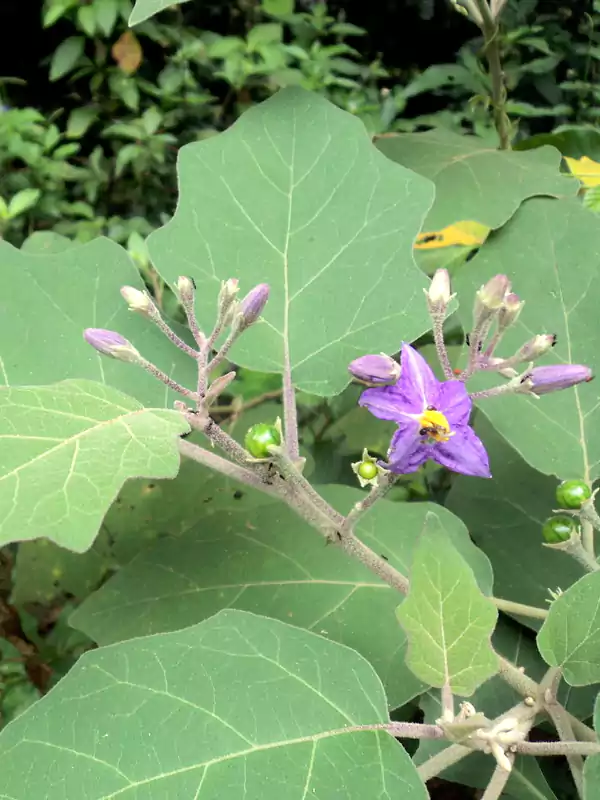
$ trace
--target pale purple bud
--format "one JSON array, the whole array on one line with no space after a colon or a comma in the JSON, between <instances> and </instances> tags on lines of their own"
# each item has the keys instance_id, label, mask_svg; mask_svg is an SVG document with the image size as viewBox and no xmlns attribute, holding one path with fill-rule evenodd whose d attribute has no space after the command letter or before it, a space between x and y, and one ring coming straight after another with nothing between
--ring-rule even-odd
<instances>
[{"instance_id":1,"label":"pale purple bud","mask_svg":"<svg viewBox=\"0 0 600 800\"><path fill-rule=\"evenodd\" d=\"M396 383L400 375L400 365L392 358L384 354L378 355L366 355L353 360L348 367L349 372L357 379L364 382L377 385L383 385Z\"/></svg>"},{"instance_id":2,"label":"pale purple bud","mask_svg":"<svg viewBox=\"0 0 600 800\"><path fill-rule=\"evenodd\" d=\"M153 301L147 293L130 286L123 286L120 290L121 295L128 305L130 310L151 318L155 317L160 314Z\"/></svg>"},{"instance_id":3,"label":"pale purple bud","mask_svg":"<svg viewBox=\"0 0 600 800\"><path fill-rule=\"evenodd\" d=\"M270 289L269 285L264 283L256 286L249 292L241 302L239 312L239 323L244 329L253 324L260 316L268 300Z\"/></svg>"},{"instance_id":4,"label":"pale purple bud","mask_svg":"<svg viewBox=\"0 0 600 800\"><path fill-rule=\"evenodd\" d=\"M475 316L479 316L482 310L488 312L494 312L498 311L503 307L506 295L510 293L511 283L507 276L502 274L498 274L493 277L485 284L480 289L476 294Z\"/></svg>"},{"instance_id":5,"label":"pale purple bud","mask_svg":"<svg viewBox=\"0 0 600 800\"><path fill-rule=\"evenodd\" d=\"M432 279L429 287L425 292L430 309L437 311L445 311L452 297L451 292L450 276L447 269L437 269Z\"/></svg>"},{"instance_id":6,"label":"pale purple bud","mask_svg":"<svg viewBox=\"0 0 600 800\"><path fill-rule=\"evenodd\" d=\"M196 287L193 279L186 276L180 276L177 280L175 286L180 300L183 306L190 308L193 304L195 291Z\"/></svg>"},{"instance_id":7,"label":"pale purple bud","mask_svg":"<svg viewBox=\"0 0 600 800\"><path fill-rule=\"evenodd\" d=\"M590 382L594 377L591 370L587 366L572 364L538 366L529 371L522 380L530 383L531 391L537 395L541 395L572 387L583 382Z\"/></svg>"},{"instance_id":8,"label":"pale purple bud","mask_svg":"<svg viewBox=\"0 0 600 800\"><path fill-rule=\"evenodd\" d=\"M124 362L136 363L141 360L141 356L131 343L119 334L113 331L102 329L89 328L85 330L83 335L85 340L100 353Z\"/></svg>"},{"instance_id":9,"label":"pale purple bud","mask_svg":"<svg viewBox=\"0 0 600 800\"><path fill-rule=\"evenodd\" d=\"M504 299L504 303L499 312L498 319L498 323L499 329L503 331L516 322L525 303L514 293L508 293Z\"/></svg>"},{"instance_id":10,"label":"pale purple bud","mask_svg":"<svg viewBox=\"0 0 600 800\"><path fill-rule=\"evenodd\" d=\"M514 363L526 362L534 360L546 354L555 346L557 339L556 334L545 334L535 336L524 345L521 348L515 356Z\"/></svg>"}]
</instances>

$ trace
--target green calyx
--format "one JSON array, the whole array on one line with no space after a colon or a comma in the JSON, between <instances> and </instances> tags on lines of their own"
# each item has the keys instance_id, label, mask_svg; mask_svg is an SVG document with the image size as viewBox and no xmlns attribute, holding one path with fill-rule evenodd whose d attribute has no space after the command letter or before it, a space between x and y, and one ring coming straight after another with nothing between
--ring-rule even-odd
<instances>
[{"instance_id":1,"label":"green calyx","mask_svg":"<svg viewBox=\"0 0 600 800\"><path fill-rule=\"evenodd\" d=\"M244 441L244 445L246 449L253 457L258 459L267 458L271 455L269 451L269 446L279 446L281 443L281 436L277 428L273 425L262 423L258 423L250 428L247 432Z\"/></svg>"},{"instance_id":2,"label":"green calyx","mask_svg":"<svg viewBox=\"0 0 600 800\"><path fill-rule=\"evenodd\" d=\"M591 488L582 480L565 480L557 487L556 496L560 507L572 509L580 508L583 502L591 498Z\"/></svg>"},{"instance_id":3,"label":"green calyx","mask_svg":"<svg viewBox=\"0 0 600 800\"><path fill-rule=\"evenodd\" d=\"M576 526L575 522L572 518L565 515L557 515L547 519L542 528L542 534L545 541L549 544L557 544L563 542L568 541L576 530Z\"/></svg>"}]
</instances>

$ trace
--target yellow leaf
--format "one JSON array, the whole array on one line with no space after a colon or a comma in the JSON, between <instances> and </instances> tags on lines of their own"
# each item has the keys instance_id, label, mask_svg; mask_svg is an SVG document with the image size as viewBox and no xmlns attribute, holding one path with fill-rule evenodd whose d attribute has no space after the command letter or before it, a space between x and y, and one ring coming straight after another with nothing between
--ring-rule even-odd
<instances>
[{"instance_id":1,"label":"yellow leaf","mask_svg":"<svg viewBox=\"0 0 600 800\"><path fill-rule=\"evenodd\" d=\"M578 159L567 157L564 158L572 174L580 180L584 187L588 188L600 185L600 163L594 161L586 156L584 156Z\"/></svg>"},{"instance_id":2,"label":"yellow leaf","mask_svg":"<svg viewBox=\"0 0 600 800\"><path fill-rule=\"evenodd\" d=\"M126 31L115 43L112 48L112 55L115 60L122 71L129 75L134 73L139 67L142 61L142 49L138 40L131 31Z\"/></svg>"},{"instance_id":3,"label":"yellow leaf","mask_svg":"<svg viewBox=\"0 0 600 800\"><path fill-rule=\"evenodd\" d=\"M482 244L486 239L490 229L482 224L472 221L460 221L439 231L421 233L417 239L415 246L416 249L430 249L446 247L457 245L468 246L476 246Z\"/></svg>"}]
</instances>

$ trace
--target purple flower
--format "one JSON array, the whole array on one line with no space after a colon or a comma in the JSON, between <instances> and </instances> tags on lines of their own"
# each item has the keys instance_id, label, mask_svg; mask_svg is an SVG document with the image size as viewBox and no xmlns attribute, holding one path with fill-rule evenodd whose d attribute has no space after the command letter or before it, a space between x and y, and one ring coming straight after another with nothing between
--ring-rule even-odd
<instances>
[{"instance_id":1,"label":"purple flower","mask_svg":"<svg viewBox=\"0 0 600 800\"><path fill-rule=\"evenodd\" d=\"M541 395L563 389L569 388L583 382L590 382L594 377L591 370L587 366L572 364L537 366L527 373L523 381L529 381L531 386L531 391L537 395Z\"/></svg>"},{"instance_id":2,"label":"purple flower","mask_svg":"<svg viewBox=\"0 0 600 800\"><path fill-rule=\"evenodd\" d=\"M453 471L469 475L487 478L491 477L487 453L482 443L469 426L472 402L463 383L459 381L438 381L427 363L415 349L406 343L402 345L401 360L401 377L395 385L367 389L361 396L359 404L367 407L372 414L381 419L395 421L399 427L391 440L387 468L398 474L414 473L423 463L430 459Z\"/></svg>"},{"instance_id":3,"label":"purple flower","mask_svg":"<svg viewBox=\"0 0 600 800\"><path fill-rule=\"evenodd\" d=\"M368 355L360 357L352 361L348 367L349 372L357 379L366 382L376 384L388 384L396 382L400 374L400 365L392 358L384 354L378 355Z\"/></svg>"},{"instance_id":4,"label":"purple flower","mask_svg":"<svg viewBox=\"0 0 600 800\"><path fill-rule=\"evenodd\" d=\"M83 335L85 340L100 353L116 359L127 362L135 363L139 361L141 357L139 353L129 341L116 332L110 330L89 328L85 330Z\"/></svg>"}]
</instances>

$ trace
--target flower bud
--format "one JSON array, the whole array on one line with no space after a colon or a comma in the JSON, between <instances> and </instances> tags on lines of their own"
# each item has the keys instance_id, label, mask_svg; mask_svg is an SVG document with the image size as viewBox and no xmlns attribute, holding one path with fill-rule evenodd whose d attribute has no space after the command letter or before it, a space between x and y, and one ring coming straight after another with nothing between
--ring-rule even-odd
<instances>
[{"instance_id":1,"label":"flower bud","mask_svg":"<svg viewBox=\"0 0 600 800\"><path fill-rule=\"evenodd\" d=\"M148 317L153 318L157 316L159 312L151 298L147 293L130 286L123 286L120 290L121 295L128 305L130 310L144 315Z\"/></svg>"},{"instance_id":2,"label":"flower bud","mask_svg":"<svg viewBox=\"0 0 600 800\"><path fill-rule=\"evenodd\" d=\"M545 334L536 336L525 344L518 352L515 357L514 363L520 363L534 360L546 354L555 346L557 339L556 334Z\"/></svg>"},{"instance_id":3,"label":"flower bud","mask_svg":"<svg viewBox=\"0 0 600 800\"><path fill-rule=\"evenodd\" d=\"M425 292L430 310L443 313L446 309L452 297L451 292L450 277L447 269L437 269L432 279L429 288Z\"/></svg>"},{"instance_id":4,"label":"flower bud","mask_svg":"<svg viewBox=\"0 0 600 800\"><path fill-rule=\"evenodd\" d=\"M239 280L232 278L222 282L221 289L219 295L219 306L223 303L229 304L235 297L239 291Z\"/></svg>"},{"instance_id":5,"label":"flower bud","mask_svg":"<svg viewBox=\"0 0 600 800\"><path fill-rule=\"evenodd\" d=\"M241 302L238 314L238 324L242 328L246 328L253 324L260 316L268 300L269 296L270 288L268 284L259 284L250 291Z\"/></svg>"},{"instance_id":6,"label":"flower bud","mask_svg":"<svg viewBox=\"0 0 600 800\"><path fill-rule=\"evenodd\" d=\"M124 362L136 363L141 360L141 356L131 343L119 334L110 330L89 328L84 331L84 339L100 353Z\"/></svg>"},{"instance_id":7,"label":"flower bud","mask_svg":"<svg viewBox=\"0 0 600 800\"><path fill-rule=\"evenodd\" d=\"M590 369L582 365L568 364L536 366L523 376L521 383L528 381L531 391L538 396L571 387L581 383L591 381L594 377Z\"/></svg>"},{"instance_id":8,"label":"flower bud","mask_svg":"<svg viewBox=\"0 0 600 800\"><path fill-rule=\"evenodd\" d=\"M524 301L521 301L517 294L509 293L505 297L503 305L499 312L498 319L498 324L499 330L503 331L515 323L519 316L524 305Z\"/></svg>"},{"instance_id":9,"label":"flower bud","mask_svg":"<svg viewBox=\"0 0 600 800\"><path fill-rule=\"evenodd\" d=\"M379 385L383 385L395 383L399 378L401 369L399 364L392 358L384 354L378 355L368 355L360 357L352 361L348 367L349 372L357 379L364 382Z\"/></svg>"},{"instance_id":10,"label":"flower bud","mask_svg":"<svg viewBox=\"0 0 600 800\"><path fill-rule=\"evenodd\" d=\"M191 307L193 303L196 286L194 281L192 278L185 276L180 276L177 280L175 286L180 300L183 306Z\"/></svg>"},{"instance_id":11,"label":"flower bud","mask_svg":"<svg viewBox=\"0 0 600 800\"><path fill-rule=\"evenodd\" d=\"M475 313L476 317L481 316L482 311L489 312L494 312L498 311L503 307L506 296L510 291L511 284L507 276L502 274L498 274L485 283L476 294Z\"/></svg>"}]
</instances>

